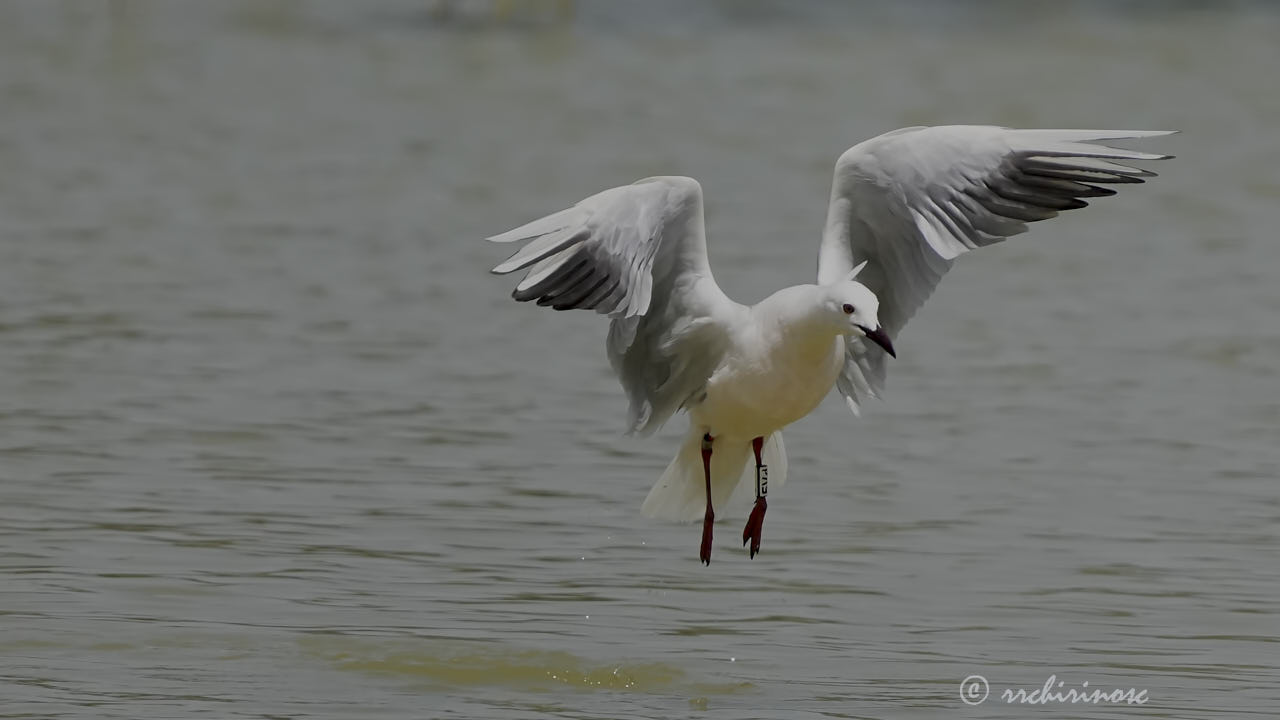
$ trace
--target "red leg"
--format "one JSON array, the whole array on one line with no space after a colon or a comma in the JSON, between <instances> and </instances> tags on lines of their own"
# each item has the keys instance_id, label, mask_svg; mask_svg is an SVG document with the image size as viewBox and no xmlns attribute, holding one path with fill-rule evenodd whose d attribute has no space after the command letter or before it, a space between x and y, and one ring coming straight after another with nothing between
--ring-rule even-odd
<instances>
[{"instance_id":1,"label":"red leg","mask_svg":"<svg viewBox=\"0 0 1280 720\"><path fill-rule=\"evenodd\" d=\"M714 514L711 495L711 470L710 466L713 438L708 434L704 434L701 453L703 462L706 487L706 504L700 553L700 559L704 564L709 565L711 553L712 539L712 528L714 520Z\"/></svg>"},{"instance_id":2,"label":"red leg","mask_svg":"<svg viewBox=\"0 0 1280 720\"><path fill-rule=\"evenodd\" d=\"M746 545L750 540L750 557L753 558L760 548L763 521L767 508L767 502L765 496L767 492L767 469L764 465L761 456L764 437L757 437L752 442L756 462L757 476L756 501L743 532L743 544Z\"/></svg>"}]
</instances>

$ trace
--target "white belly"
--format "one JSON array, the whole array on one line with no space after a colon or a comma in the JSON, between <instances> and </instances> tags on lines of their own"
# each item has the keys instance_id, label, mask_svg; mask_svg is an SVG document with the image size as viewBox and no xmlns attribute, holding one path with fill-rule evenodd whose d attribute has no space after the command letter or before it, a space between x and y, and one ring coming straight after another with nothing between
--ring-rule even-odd
<instances>
[{"instance_id":1,"label":"white belly","mask_svg":"<svg viewBox=\"0 0 1280 720\"><path fill-rule=\"evenodd\" d=\"M788 347L761 354L750 353L730 359L714 373L708 382L705 399L690 409L692 423L715 436L724 435L742 438L766 436L805 416L815 409L830 390L840 371L843 359L843 339L830 337L809 347Z\"/></svg>"}]
</instances>

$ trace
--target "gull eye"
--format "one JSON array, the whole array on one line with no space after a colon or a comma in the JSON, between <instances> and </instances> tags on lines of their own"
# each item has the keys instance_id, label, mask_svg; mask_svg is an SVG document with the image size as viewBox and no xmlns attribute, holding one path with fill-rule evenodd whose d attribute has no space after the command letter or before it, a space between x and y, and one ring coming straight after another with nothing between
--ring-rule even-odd
<instances>
[{"instance_id":1,"label":"gull eye","mask_svg":"<svg viewBox=\"0 0 1280 720\"><path fill-rule=\"evenodd\" d=\"M854 313L856 308L851 304L845 303L842 307L843 312L850 315Z\"/></svg>"}]
</instances>

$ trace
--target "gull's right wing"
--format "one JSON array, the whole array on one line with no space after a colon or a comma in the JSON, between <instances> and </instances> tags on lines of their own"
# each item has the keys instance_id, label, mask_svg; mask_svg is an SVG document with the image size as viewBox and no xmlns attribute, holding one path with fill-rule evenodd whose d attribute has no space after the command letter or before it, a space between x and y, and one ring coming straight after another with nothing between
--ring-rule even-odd
<instances>
[{"instance_id":1,"label":"gull's right wing","mask_svg":"<svg viewBox=\"0 0 1280 720\"><path fill-rule=\"evenodd\" d=\"M712 277L706 252L701 187L688 177L656 177L597 193L566 209L488 239L495 242L529 241L492 272L505 274L528 269L512 294L517 301L530 301L559 310L590 309L612 317L608 339L608 356L630 399L629 425L632 432L649 432L661 425L674 411L699 394L724 351L723 324L711 321L739 307L725 296Z\"/></svg>"}]
</instances>

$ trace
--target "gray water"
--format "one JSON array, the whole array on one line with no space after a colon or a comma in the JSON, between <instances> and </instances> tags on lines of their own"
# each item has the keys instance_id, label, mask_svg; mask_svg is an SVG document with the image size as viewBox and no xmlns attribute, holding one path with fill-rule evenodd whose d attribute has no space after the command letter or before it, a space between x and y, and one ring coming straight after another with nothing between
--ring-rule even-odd
<instances>
[{"instance_id":1,"label":"gray water","mask_svg":"<svg viewBox=\"0 0 1280 720\"><path fill-rule=\"evenodd\" d=\"M1271 717L1280 701L1280 449L1280 300L1275 210L1280 197L1280 13L1266 3L700 3L458 4L452 14L430 3L38 3L0 4L0 717L577 718ZM792 482L773 493L760 557L736 547L741 518L721 523L710 568L697 562L698 528L643 520L637 508L684 431L679 417L652 439L622 437L624 400L603 356L604 321L590 313L558 313L510 302L510 282L485 272L506 254L479 239L646 174L690 174L705 185L712 262L727 293L746 303L811 277L834 157L858 140L900 126L957 122L1030 126L1176 128L1184 133L1141 145L1180 156L1154 167L1162 177L962 260L899 340L887 398L856 419L834 399L787 431ZM1146 705L1007 705L1002 692L1041 687L1052 674L1068 688L1145 689ZM992 696L978 707L961 703L962 678L986 676Z\"/></svg>"}]
</instances>

